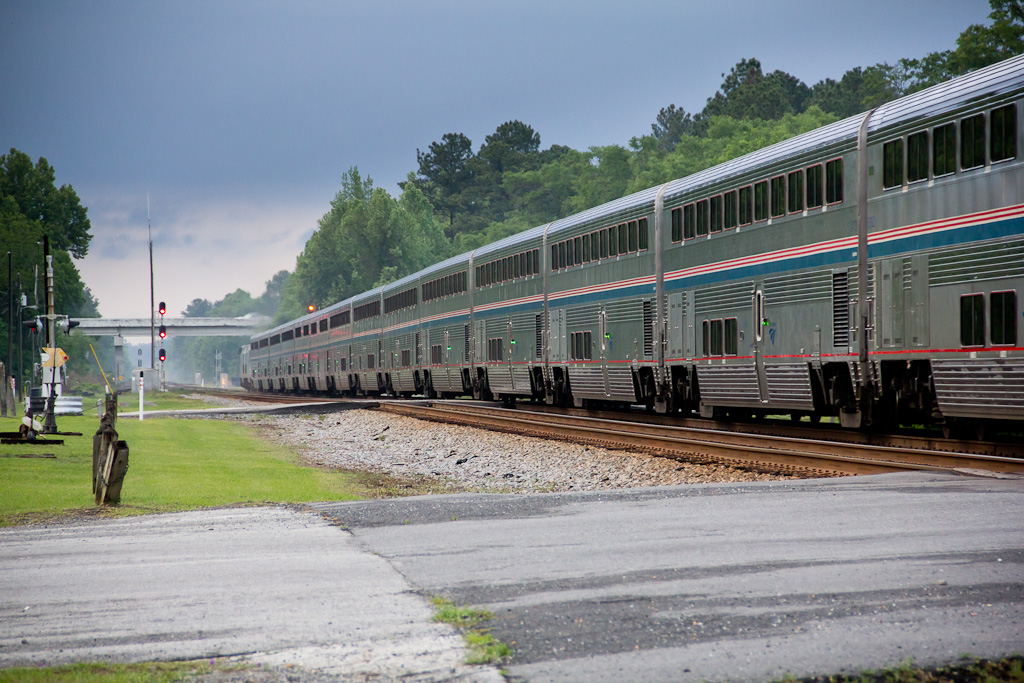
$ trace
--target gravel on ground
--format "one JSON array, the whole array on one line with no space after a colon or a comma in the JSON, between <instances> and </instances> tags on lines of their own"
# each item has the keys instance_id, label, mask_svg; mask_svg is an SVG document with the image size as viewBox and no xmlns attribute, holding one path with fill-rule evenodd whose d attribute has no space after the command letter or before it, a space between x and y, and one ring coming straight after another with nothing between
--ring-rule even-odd
<instances>
[{"instance_id":1,"label":"gravel on ground","mask_svg":"<svg viewBox=\"0 0 1024 683\"><path fill-rule=\"evenodd\" d=\"M650 454L488 431L470 427L425 421L375 410L361 409L318 415L274 415L266 412L231 417L254 425L275 442L296 447L306 463L322 468L367 471L407 478L414 477L430 481L432 490L517 492L602 490L633 487L724 482L767 481L786 477L747 471L724 465L683 462Z\"/></svg>"}]
</instances>

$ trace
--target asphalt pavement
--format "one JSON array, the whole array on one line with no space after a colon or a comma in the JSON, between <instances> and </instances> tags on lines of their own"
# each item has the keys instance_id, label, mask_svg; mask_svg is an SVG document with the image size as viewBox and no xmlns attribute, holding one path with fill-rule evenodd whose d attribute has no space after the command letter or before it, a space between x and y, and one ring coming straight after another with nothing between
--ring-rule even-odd
<instances>
[{"instance_id":1,"label":"asphalt pavement","mask_svg":"<svg viewBox=\"0 0 1024 683\"><path fill-rule=\"evenodd\" d=\"M312 505L308 508L233 508L65 525L0 528L0 667L88 661L140 661L231 657L268 667L296 666L289 679L303 681L302 672L323 671L347 680L404 681L500 681L496 668L465 666L463 641L450 627L432 622L428 598L434 594L494 611L490 629L514 651L502 668L515 681L768 681L785 675L821 675L898 665L909 659L924 667L954 662L962 655L999 657L1024 650L1024 480L918 473L837 479L686 486L587 493L435 496Z\"/></svg>"},{"instance_id":2,"label":"asphalt pavement","mask_svg":"<svg viewBox=\"0 0 1024 683\"><path fill-rule=\"evenodd\" d=\"M516 496L457 495L315 506L350 530L364 547L385 558L421 591L493 610L492 632L513 647L514 655L503 667L514 681L771 681L789 673L801 677L897 666L910 659L922 667L953 663L962 655L997 657L1024 651L1024 480L918 473L835 479L671 487L613 492Z\"/></svg>"}]
</instances>

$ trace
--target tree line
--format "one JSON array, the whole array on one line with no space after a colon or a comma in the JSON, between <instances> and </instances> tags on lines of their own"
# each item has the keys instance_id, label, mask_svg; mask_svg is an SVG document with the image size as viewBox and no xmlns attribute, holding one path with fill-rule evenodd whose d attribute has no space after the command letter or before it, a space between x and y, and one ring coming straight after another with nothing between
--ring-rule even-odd
<instances>
[{"instance_id":1,"label":"tree line","mask_svg":"<svg viewBox=\"0 0 1024 683\"><path fill-rule=\"evenodd\" d=\"M1024 0L990 0L990 25L972 24L960 34L953 49L849 70L838 80L827 78L811 86L780 69L766 73L759 59L743 58L729 72L701 111L692 114L672 103L659 111L649 133L632 138L627 145L594 146L583 152L557 144L542 150L540 133L517 119L500 124L475 151L473 141L463 133L448 133L416 153L417 167L400 186L401 194L396 200L353 167L342 176L342 186L297 260L295 270L286 283L275 321L282 322L302 314L308 304L323 306L397 279L442 259L530 228L704 169L979 68L1024 52Z\"/></svg>"}]
</instances>

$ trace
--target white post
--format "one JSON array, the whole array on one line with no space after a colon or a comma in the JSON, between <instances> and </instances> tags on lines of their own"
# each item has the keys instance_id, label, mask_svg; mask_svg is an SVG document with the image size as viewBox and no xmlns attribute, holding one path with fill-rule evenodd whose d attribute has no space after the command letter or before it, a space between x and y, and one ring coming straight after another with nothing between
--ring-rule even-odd
<instances>
[{"instance_id":1,"label":"white post","mask_svg":"<svg viewBox=\"0 0 1024 683\"><path fill-rule=\"evenodd\" d=\"M144 420L144 371L140 371L139 376L139 418L140 422Z\"/></svg>"}]
</instances>

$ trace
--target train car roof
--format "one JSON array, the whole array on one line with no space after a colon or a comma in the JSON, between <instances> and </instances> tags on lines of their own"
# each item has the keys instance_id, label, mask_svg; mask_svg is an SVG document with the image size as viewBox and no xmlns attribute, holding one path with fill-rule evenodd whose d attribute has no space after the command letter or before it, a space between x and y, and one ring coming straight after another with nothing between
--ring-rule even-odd
<instances>
[{"instance_id":1,"label":"train car roof","mask_svg":"<svg viewBox=\"0 0 1024 683\"><path fill-rule=\"evenodd\" d=\"M941 113L962 108L973 102L1003 93L1024 89L1024 54L903 97L880 106L873 112L869 125L868 135L915 120L926 120ZM816 149L855 140L865 112L780 142L669 183L665 193L666 198L674 197L697 188L752 171L761 166L767 166Z\"/></svg>"},{"instance_id":2,"label":"train car roof","mask_svg":"<svg viewBox=\"0 0 1024 683\"><path fill-rule=\"evenodd\" d=\"M926 120L942 113L968 107L971 103L1024 89L1024 55L1020 55L881 105L873 112L869 126L869 136L889 128L917 120ZM704 186L753 171L820 148L839 145L855 140L865 113L861 113L780 142L666 184L664 196L667 200ZM547 224L542 224L468 252L457 255L389 284L358 295L336 305L340 306L422 278L455 264L469 261L470 257L481 262L484 256L517 244L531 241L547 233L552 235L595 220L653 205L661 185L637 192ZM291 327L316 314L311 314L258 335L265 336Z\"/></svg>"}]
</instances>

